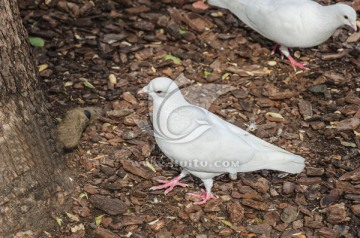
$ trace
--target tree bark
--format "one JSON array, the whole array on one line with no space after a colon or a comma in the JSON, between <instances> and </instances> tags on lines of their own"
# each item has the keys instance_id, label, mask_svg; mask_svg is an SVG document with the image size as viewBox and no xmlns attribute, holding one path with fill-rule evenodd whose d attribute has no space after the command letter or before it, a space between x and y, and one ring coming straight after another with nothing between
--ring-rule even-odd
<instances>
[{"instance_id":1,"label":"tree bark","mask_svg":"<svg viewBox=\"0 0 360 238\"><path fill-rule=\"evenodd\" d=\"M44 96L39 87L36 75L36 70L30 52L27 34L22 24L16 0L0 0L0 127L0 237L10 237L18 231L31 230L36 233L48 229L56 224L52 218L50 221L50 212L56 212L56 207L60 207L66 204L66 198L71 190L71 181L61 149L58 145L54 132L54 125L46 107Z\"/></svg>"}]
</instances>

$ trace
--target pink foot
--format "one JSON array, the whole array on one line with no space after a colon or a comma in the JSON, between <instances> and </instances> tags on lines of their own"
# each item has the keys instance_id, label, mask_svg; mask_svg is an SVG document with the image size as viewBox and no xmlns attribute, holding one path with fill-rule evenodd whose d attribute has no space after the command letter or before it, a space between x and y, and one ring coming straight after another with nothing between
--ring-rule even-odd
<instances>
[{"instance_id":1,"label":"pink foot","mask_svg":"<svg viewBox=\"0 0 360 238\"><path fill-rule=\"evenodd\" d=\"M201 198L202 200L198 202L194 202L194 204L203 204L207 202L208 200L212 199L216 199L218 198L211 193L212 192L207 192L203 189L201 189L201 194L189 193L188 193L189 195L194 197L197 198Z\"/></svg>"},{"instance_id":2,"label":"pink foot","mask_svg":"<svg viewBox=\"0 0 360 238\"><path fill-rule=\"evenodd\" d=\"M195 2L191 5L196 9L207 10L209 7L207 4L206 5L204 0L200 0Z\"/></svg>"},{"instance_id":3,"label":"pink foot","mask_svg":"<svg viewBox=\"0 0 360 238\"><path fill-rule=\"evenodd\" d=\"M304 70L308 70L308 68L306 68L304 64L297 62L290 54L287 58L289 59L291 65L294 69L296 72L296 68L298 68Z\"/></svg>"},{"instance_id":4,"label":"pink foot","mask_svg":"<svg viewBox=\"0 0 360 238\"><path fill-rule=\"evenodd\" d=\"M280 47L280 45L279 44L275 44L275 45L271 53L271 55L274 55L276 52ZM282 53L281 52L281 54L282 54Z\"/></svg>"},{"instance_id":5,"label":"pink foot","mask_svg":"<svg viewBox=\"0 0 360 238\"><path fill-rule=\"evenodd\" d=\"M158 182L163 184L164 185L154 186L149 189L152 190L158 190L167 188L164 193L165 195L172 191L175 186L187 187L187 184L179 182L180 178L181 179L180 175L170 180L158 180Z\"/></svg>"}]
</instances>

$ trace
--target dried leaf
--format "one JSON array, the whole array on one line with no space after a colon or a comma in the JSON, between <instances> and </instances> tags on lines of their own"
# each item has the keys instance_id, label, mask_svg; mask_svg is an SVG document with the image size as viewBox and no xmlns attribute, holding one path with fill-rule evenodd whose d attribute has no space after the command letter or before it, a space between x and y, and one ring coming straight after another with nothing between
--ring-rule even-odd
<instances>
[{"instance_id":1,"label":"dried leaf","mask_svg":"<svg viewBox=\"0 0 360 238\"><path fill-rule=\"evenodd\" d=\"M172 55L166 55L162 58L165 60L171 60L176 64L180 64L182 63L181 59Z\"/></svg>"},{"instance_id":2,"label":"dried leaf","mask_svg":"<svg viewBox=\"0 0 360 238\"><path fill-rule=\"evenodd\" d=\"M83 193L79 195L80 200L81 199L85 197L87 199L89 199L87 194L85 193Z\"/></svg>"},{"instance_id":3,"label":"dried leaf","mask_svg":"<svg viewBox=\"0 0 360 238\"><path fill-rule=\"evenodd\" d=\"M284 119L282 115L278 113L271 112L267 112L269 113L266 113L266 117L267 116L275 118Z\"/></svg>"},{"instance_id":4,"label":"dried leaf","mask_svg":"<svg viewBox=\"0 0 360 238\"><path fill-rule=\"evenodd\" d=\"M348 142L341 140L340 142L343 146L356 148L358 146L356 144L352 142Z\"/></svg>"},{"instance_id":5,"label":"dried leaf","mask_svg":"<svg viewBox=\"0 0 360 238\"><path fill-rule=\"evenodd\" d=\"M206 70L204 72L204 76L207 77L211 75L211 72Z\"/></svg>"},{"instance_id":6,"label":"dried leaf","mask_svg":"<svg viewBox=\"0 0 360 238\"><path fill-rule=\"evenodd\" d=\"M56 215L55 220L60 227L62 224L62 219L57 216Z\"/></svg>"},{"instance_id":7,"label":"dried leaf","mask_svg":"<svg viewBox=\"0 0 360 238\"><path fill-rule=\"evenodd\" d=\"M146 162L146 166L155 173L156 173L156 169L154 168L152 164L147 161Z\"/></svg>"},{"instance_id":8,"label":"dried leaf","mask_svg":"<svg viewBox=\"0 0 360 238\"><path fill-rule=\"evenodd\" d=\"M41 72L46 69L48 68L48 64L43 64L38 66L38 71Z\"/></svg>"},{"instance_id":9,"label":"dried leaf","mask_svg":"<svg viewBox=\"0 0 360 238\"><path fill-rule=\"evenodd\" d=\"M222 75L222 79L224 80L229 78L230 74L231 73L226 73Z\"/></svg>"},{"instance_id":10,"label":"dried leaf","mask_svg":"<svg viewBox=\"0 0 360 238\"><path fill-rule=\"evenodd\" d=\"M29 41L32 46L37 47L43 47L45 43L45 42L42 38L38 37L29 37Z\"/></svg>"},{"instance_id":11,"label":"dried leaf","mask_svg":"<svg viewBox=\"0 0 360 238\"><path fill-rule=\"evenodd\" d=\"M66 214L70 220L77 222L79 222L79 218L77 216L70 213L65 212L67 213Z\"/></svg>"},{"instance_id":12,"label":"dried leaf","mask_svg":"<svg viewBox=\"0 0 360 238\"><path fill-rule=\"evenodd\" d=\"M117 79L115 75L114 74L110 74L109 76L109 80L110 84L114 84L113 85L117 83Z\"/></svg>"},{"instance_id":13,"label":"dried leaf","mask_svg":"<svg viewBox=\"0 0 360 238\"><path fill-rule=\"evenodd\" d=\"M76 225L70 228L72 233L74 233L81 230L85 230L85 228L83 224L82 223L78 225Z\"/></svg>"},{"instance_id":14,"label":"dried leaf","mask_svg":"<svg viewBox=\"0 0 360 238\"><path fill-rule=\"evenodd\" d=\"M96 217L95 218L95 223L97 227L99 226L104 216L104 214L103 214L101 215L100 215Z\"/></svg>"},{"instance_id":15,"label":"dried leaf","mask_svg":"<svg viewBox=\"0 0 360 238\"><path fill-rule=\"evenodd\" d=\"M82 83L85 85L83 86L89 87L87 88L95 89L95 88L90 82L86 81Z\"/></svg>"},{"instance_id":16,"label":"dried leaf","mask_svg":"<svg viewBox=\"0 0 360 238\"><path fill-rule=\"evenodd\" d=\"M222 223L230 227L234 226L233 225L230 221L225 220L221 220Z\"/></svg>"}]
</instances>

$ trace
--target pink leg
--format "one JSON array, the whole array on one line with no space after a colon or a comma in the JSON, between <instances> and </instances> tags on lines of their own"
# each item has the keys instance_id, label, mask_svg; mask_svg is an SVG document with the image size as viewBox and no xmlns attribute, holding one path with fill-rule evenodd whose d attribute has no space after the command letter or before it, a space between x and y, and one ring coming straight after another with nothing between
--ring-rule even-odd
<instances>
[{"instance_id":1,"label":"pink leg","mask_svg":"<svg viewBox=\"0 0 360 238\"><path fill-rule=\"evenodd\" d=\"M188 193L189 195L197 198L201 198L203 200L196 202L193 203L195 204L203 204L207 202L208 200L212 199L216 199L218 198L211 193L212 192L207 192L203 189L201 189L201 194L192 193Z\"/></svg>"},{"instance_id":2,"label":"pink leg","mask_svg":"<svg viewBox=\"0 0 360 238\"><path fill-rule=\"evenodd\" d=\"M271 53L271 55L275 54L278 49L279 49L280 45L279 44L275 44L275 45ZM282 53L281 52L281 54L282 54Z\"/></svg>"},{"instance_id":3,"label":"pink leg","mask_svg":"<svg viewBox=\"0 0 360 238\"><path fill-rule=\"evenodd\" d=\"M158 190L167 188L164 193L165 195L172 191L175 186L187 187L187 184L179 182L179 180L186 176L182 172L181 174L171 180L158 180L158 182L163 184L164 185L154 186L149 189L152 190Z\"/></svg>"},{"instance_id":4,"label":"pink leg","mask_svg":"<svg viewBox=\"0 0 360 238\"><path fill-rule=\"evenodd\" d=\"M304 64L297 62L290 54L287 58L289 59L291 65L294 69L296 72L296 68L299 68L303 70L307 70L309 68L306 68Z\"/></svg>"},{"instance_id":5,"label":"pink leg","mask_svg":"<svg viewBox=\"0 0 360 238\"><path fill-rule=\"evenodd\" d=\"M210 6L205 3L205 0L200 0L195 2L191 5L196 9L207 10L209 7Z\"/></svg>"}]
</instances>

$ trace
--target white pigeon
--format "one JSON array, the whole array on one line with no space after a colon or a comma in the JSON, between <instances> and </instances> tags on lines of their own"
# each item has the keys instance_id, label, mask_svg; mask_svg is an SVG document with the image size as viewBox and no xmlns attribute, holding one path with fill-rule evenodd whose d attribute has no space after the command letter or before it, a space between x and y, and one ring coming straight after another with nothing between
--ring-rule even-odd
<instances>
[{"instance_id":1,"label":"white pigeon","mask_svg":"<svg viewBox=\"0 0 360 238\"><path fill-rule=\"evenodd\" d=\"M229 172L231 179L236 179L237 172L246 172L264 169L269 169L282 171L290 173L300 173L304 168L304 158L273 145L226 121L205 109L191 104L186 101L178 87L174 81L165 77L159 77L154 79L139 92L139 94L146 93L153 98L153 116L152 120L156 142L164 154L174 162L180 165L183 169L180 175L171 180L159 180L163 185L152 187L152 190L162 189L167 188L165 194L169 193L176 185L184 187L187 185L178 181L190 173L203 181L206 191L202 190L202 195L190 194L203 199L196 204L203 204L208 200L216 197L210 192L213 185L213 177Z\"/></svg>"},{"instance_id":2,"label":"white pigeon","mask_svg":"<svg viewBox=\"0 0 360 238\"><path fill-rule=\"evenodd\" d=\"M273 54L279 46L280 52L288 58L293 68L306 69L304 65L296 61L289 53L288 48L297 47L306 48L316 46L324 42L331 37L334 32L340 27L347 25L357 31L356 20L356 13L354 9L348 5L339 3L327 6L323 6L312 0L207 0L208 4L227 9L237 16L240 20L263 36L277 43L273 51Z\"/></svg>"}]
</instances>

